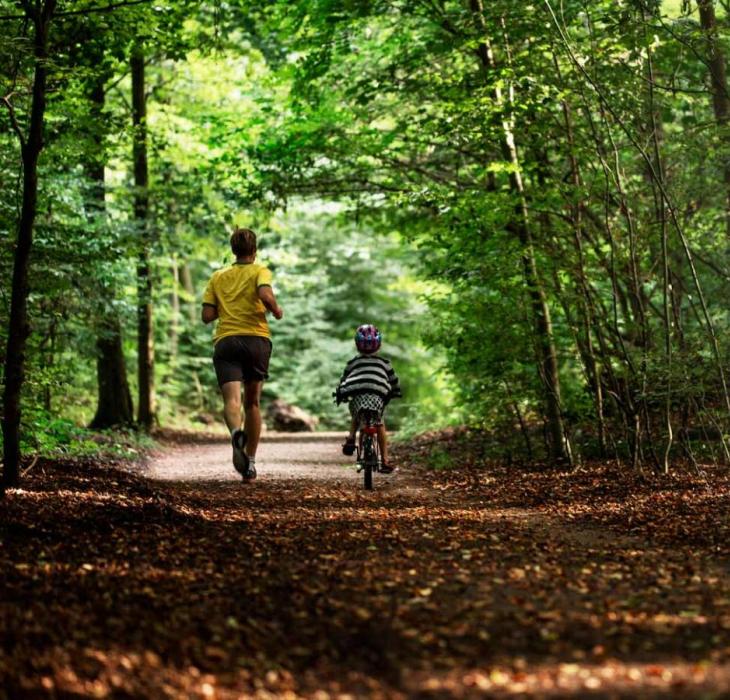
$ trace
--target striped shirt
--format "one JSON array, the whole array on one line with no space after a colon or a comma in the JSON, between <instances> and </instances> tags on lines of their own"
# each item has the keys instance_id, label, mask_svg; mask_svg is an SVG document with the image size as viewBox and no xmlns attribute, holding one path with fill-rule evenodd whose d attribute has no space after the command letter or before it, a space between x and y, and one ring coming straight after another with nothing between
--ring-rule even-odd
<instances>
[{"instance_id":1,"label":"striped shirt","mask_svg":"<svg viewBox=\"0 0 730 700\"><path fill-rule=\"evenodd\" d=\"M347 363L338 387L338 392L343 399L367 393L373 393L387 400L391 398L401 396L399 381L389 360L378 356L361 354L353 358Z\"/></svg>"}]
</instances>

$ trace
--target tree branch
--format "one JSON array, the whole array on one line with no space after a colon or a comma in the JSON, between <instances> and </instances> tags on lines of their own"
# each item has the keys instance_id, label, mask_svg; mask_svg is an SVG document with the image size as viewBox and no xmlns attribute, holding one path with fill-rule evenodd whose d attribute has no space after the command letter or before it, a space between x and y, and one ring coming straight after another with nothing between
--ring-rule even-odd
<instances>
[{"instance_id":1,"label":"tree branch","mask_svg":"<svg viewBox=\"0 0 730 700\"><path fill-rule=\"evenodd\" d=\"M17 119L14 108L10 100L13 93L2 97L2 102L4 103L8 110L12 126L21 144L21 148L25 148L25 139Z\"/></svg>"},{"instance_id":2,"label":"tree branch","mask_svg":"<svg viewBox=\"0 0 730 700\"><path fill-rule=\"evenodd\" d=\"M61 12L55 13L55 17L61 17L79 15L85 15L95 13L114 11L113 10L152 2L154 0L124 0L104 6L91 7L84 9ZM0 16L0 21L10 21L14 20L27 19L29 15L27 14L6 15Z\"/></svg>"},{"instance_id":3,"label":"tree branch","mask_svg":"<svg viewBox=\"0 0 730 700\"><path fill-rule=\"evenodd\" d=\"M676 208L662 180L658 175L653 161L639 141L619 115L610 101L603 92L602 88L587 71L578 59L574 51L564 28L559 22L551 4L551 0L543 0L566 52L576 72L582 75L596 94L600 102L631 144L638 152L645 163L649 174L660 196L667 208L672 225L680 242L691 273L694 288L697 294L715 359L723 394L725 406L730 412L730 392L726 378L718 339L696 268L692 249L678 220Z\"/></svg>"}]
</instances>

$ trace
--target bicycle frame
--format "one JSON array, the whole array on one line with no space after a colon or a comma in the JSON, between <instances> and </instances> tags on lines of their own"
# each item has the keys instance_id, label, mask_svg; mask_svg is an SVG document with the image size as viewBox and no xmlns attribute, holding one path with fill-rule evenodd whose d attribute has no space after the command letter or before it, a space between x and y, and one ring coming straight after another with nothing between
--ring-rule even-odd
<instances>
[{"instance_id":1,"label":"bicycle frame","mask_svg":"<svg viewBox=\"0 0 730 700\"><path fill-rule=\"evenodd\" d=\"M360 433L357 450L357 461L360 466L360 470L364 471L364 488L367 490L372 490L372 476L374 471L379 471L379 449L377 437L379 417L377 413L369 410L361 411L358 421Z\"/></svg>"}]
</instances>

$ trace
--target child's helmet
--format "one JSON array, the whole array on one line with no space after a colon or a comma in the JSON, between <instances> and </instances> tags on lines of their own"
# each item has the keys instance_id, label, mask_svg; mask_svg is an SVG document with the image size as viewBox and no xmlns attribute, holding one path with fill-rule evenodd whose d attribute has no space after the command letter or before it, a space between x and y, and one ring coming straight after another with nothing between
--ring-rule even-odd
<instances>
[{"instance_id":1,"label":"child's helmet","mask_svg":"<svg viewBox=\"0 0 730 700\"><path fill-rule=\"evenodd\" d=\"M375 326L370 324L365 324L358 327L355 336L355 341L357 348L361 353L370 354L375 352L380 348L382 338L381 334Z\"/></svg>"}]
</instances>

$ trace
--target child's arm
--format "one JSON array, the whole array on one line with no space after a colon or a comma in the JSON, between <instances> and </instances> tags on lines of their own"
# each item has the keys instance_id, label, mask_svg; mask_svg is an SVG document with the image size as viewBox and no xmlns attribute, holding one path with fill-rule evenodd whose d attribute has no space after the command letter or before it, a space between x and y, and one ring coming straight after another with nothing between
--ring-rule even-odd
<instances>
[{"instance_id":1,"label":"child's arm","mask_svg":"<svg viewBox=\"0 0 730 700\"><path fill-rule=\"evenodd\" d=\"M338 388L341 386L347 377L349 373L350 369L350 364L348 363L345 367L343 371L342 375L338 383Z\"/></svg>"},{"instance_id":2,"label":"child's arm","mask_svg":"<svg viewBox=\"0 0 730 700\"><path fill-rule=\"evenodd\" d=\"M402 396L399 379L389 361L388 364L388 380L390 384L390 389L389 398L403 397Z\"/></svg>"},{"instance_id":3,"label":"child's arm","mask_svg":"<svg viewBox=\"0 0 730 700\"><path fill-rule=\"evenodd\" d=\"M350 372L351 366L351 362L348 362L344 369L335 391L336 402L337 404L346 399L342 396L341 389L342 385Z\"/></svg>"}]
</instances>

